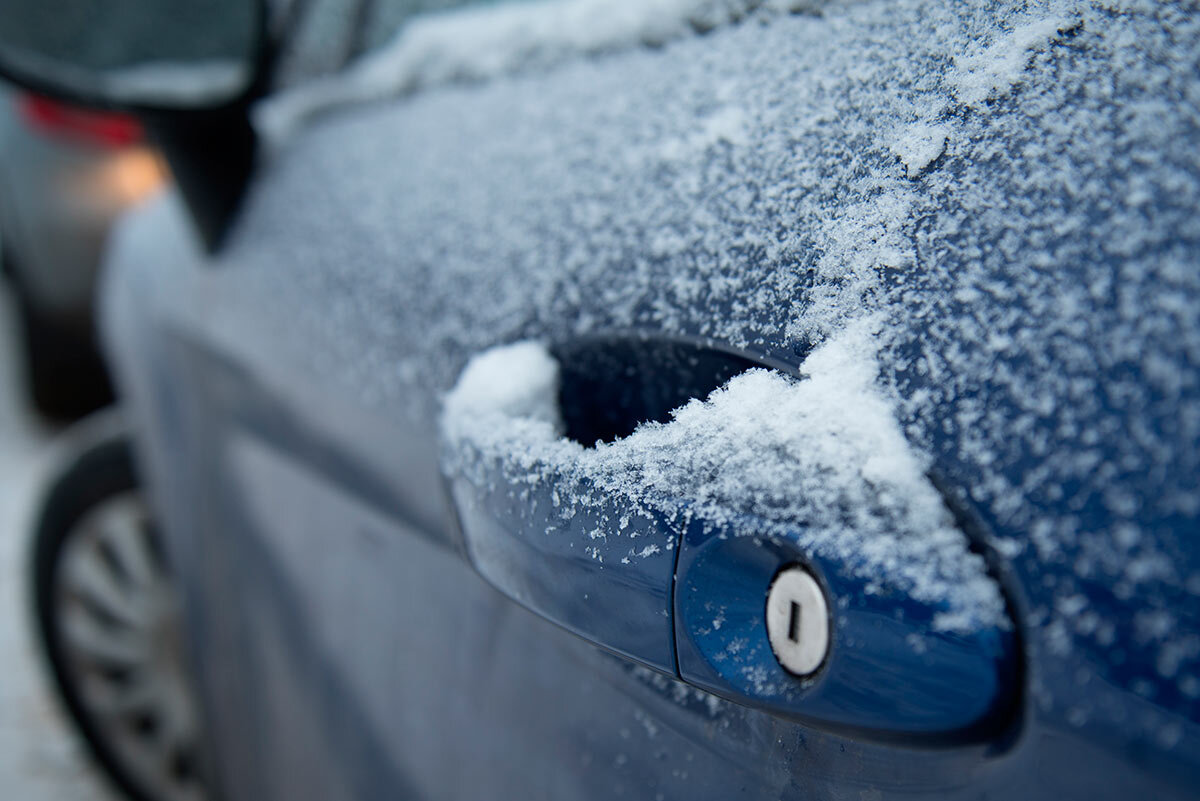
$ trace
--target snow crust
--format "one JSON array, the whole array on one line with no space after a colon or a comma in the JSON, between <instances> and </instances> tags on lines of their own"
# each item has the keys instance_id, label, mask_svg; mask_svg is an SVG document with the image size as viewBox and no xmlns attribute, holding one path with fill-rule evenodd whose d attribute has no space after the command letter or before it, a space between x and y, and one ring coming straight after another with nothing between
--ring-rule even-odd
<instances>
[{"instance_id":1,"label":"snow crust","mask_svg":"<svg viewBox=\"0 0 1200 801\"><path fill-rule=\"evenodd\" d=\"M445 403L442 425L449 447L447 470L484 482L488 465L502 464L515 491L538 480L565 476L567 486L584 481L599 492L564 498L565 514L575 514L578 506L616 495L630 508L672 513L685 501L691 515L750 537L764 534L757 522L749 531L737 532L741 514L803 529L801 546L852 567L856 576L905 591L920 601L946 603L949 609L935 618L934 629L966 632L1003 623L1003 601L981 558L972 553L926 474L928 459L910 448L894 414L894 404L877 388L877 321L867 318L852 324L813 352L801 366L807 377L799 381L769 370L751 370L730 380L727 385L674 411L670 423L645 423L624 440L587 447L563 438L556 421L557 373L552 357L537 343L525 342L493 349L471 359ZM619 536L623 523L610 519L604 536ZM650 546L634 555L644 558L660 550Z\"/></svg>"},{"instance_id":2,"label":"snow crust","mask_svg":"<svg viewBox=\"0 0 1200 801\"><path fill-rule=\"evenodd\" d=\"M949 127L942 125L930 124L926 122L917 122L905 127L891 144L891 148L905 167L908 179L916 178L944 153L949 135Z\"/></svg>"},{"instance_id":3,"label":"snow crust","mask_svg":"<svg viewBox=\"0 0 1200 801\"><path fill-rule=\"evenodd\" d=\"M557 397L559 374L558 364L545 348L536 343L528 342L491 349L475 356L468 362L453 391L445 400L445 418L455 431L478 426L485 430L512 420L521 420L548 425L551 431L558 432L561 428Z\"/></svg>"},{"instance_id":4,"label":"snow crust","mask_svg":"<svg viewBox=\"0 0 1200 801\"><path fill-rule=\"evenodd\" d=\"M1043 13L1016 19L1010 30L998 36L988 46L971 48L966 55L955 59L955 71L949 76L959 100L970 106L978 106L991 97L1007 92L1015 84L1022 79L1024 71L1034 57L1036 50L1043 48L1053 39L1072 27L1065 16L1051 12L1048 16Z\"/></svg>"}]
</instances>

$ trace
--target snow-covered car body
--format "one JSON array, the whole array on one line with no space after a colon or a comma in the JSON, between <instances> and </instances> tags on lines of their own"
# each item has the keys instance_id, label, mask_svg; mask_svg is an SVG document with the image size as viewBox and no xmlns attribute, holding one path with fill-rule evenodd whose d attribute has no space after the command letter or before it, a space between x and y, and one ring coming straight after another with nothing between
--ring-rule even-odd
<instances>
[{"instance_id":1,"label":"snow-covered car body","mask_svg":"<svg viewBox=\"0 0 1200 801\"><path fill-rule=\"evenodd\" d=\"M1200 221L1200 19L1175 4L867 2L791 13L769 6L716 26L662 15L490 60L453 49L453 31L520 31L448 17L420 59L397 58L346 78L347 97L385 96L379 74L409 95L338 106L336 84L276 108L279 133L221 250L204 257L173 195L131 217L116 235L104 297L106 339L137 429L144 470L181 579L215 786L223 798L1105 798L1194 796L1200 763L1199 500ZM773 570L794 560L810 565L830 595L831 654L816 678L794 679L777 671L757 617ZM671 418L660 403L625 402L684 385L697 400ZM566 29L570 20L548 3L519 11ZM762 365L711 395L733 366ZM961 710L981 674L984 705Z\"/></svg>"}]
</instances>

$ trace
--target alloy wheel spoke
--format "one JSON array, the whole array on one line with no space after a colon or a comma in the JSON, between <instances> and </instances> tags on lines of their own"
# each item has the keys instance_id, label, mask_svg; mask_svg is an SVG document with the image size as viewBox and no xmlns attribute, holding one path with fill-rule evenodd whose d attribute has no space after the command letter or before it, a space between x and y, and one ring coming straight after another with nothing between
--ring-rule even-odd
<instances>
[{"instance_id":1,"label":"alloy wheel spoke","mask_svg":"<svg viewBox=\"0 0 1200 801\"><path fill-rule=\"evenodd\" d=\"M104 681L96 677L92 677L82 685L84 699L89 709L99 716L107 718L123 718L137 713L151 711L162 703L159 683L152 672L124 682Z\"/></svg>"},{"instance_id":2,"label":"alloy wheel spoke","mask_svg":"<svg viewBox=\"0 0 1200 801\"><path fill-rule=\"evenodd\" d=\"M130 775L154 797L168 801L204 801L204 791L193 772L199 725L178 649L178 614L170 580L157 549L154 532L140 495L133 493L111 498L81 521L65 542L56 573L55 612L64 665L88 715Z\"/></svg>"},{"instance_id":3,"label":"alloy wheel spoke","mask_svg":"<svg viewBox=\"0 0 1200 801\"><path fill-rule=\"evenodd\" d=\"M73 605L64 611L61 628L65 645L72 653L90 663L102 666L129 668L146 660L146 645L142 638L130 632L103 626L91 615L77 605Z\"/></svg>"},{"instance_id":4,"label":"alloy wheel spoke","mask_svg":"<svg viewBox=\"0 0 1200 801\"><path fill-rule=\"evenodd\" d=\"M66 564L60 575L63 589L98 608L100 612L124 624L137 625L141 620L143 610L139 608L136 597L124 588L94 547L86 547L81 543L66 555Z\"/></svg>"},{"instance_id":5,"label":"alloy wheel spoke","mask_svg":"<svg viewBox=\"0 0 1200 801\"><path fill-rule=\"evenodd\" d=\"M159 580L159 574L154 565L154 557L150 550L149 533L144 515L133 501L110 508L104 517L98 521L102 538L111 545L113 554L121 569L138 588L155 586Z\"/></svg>"}]
</instances>

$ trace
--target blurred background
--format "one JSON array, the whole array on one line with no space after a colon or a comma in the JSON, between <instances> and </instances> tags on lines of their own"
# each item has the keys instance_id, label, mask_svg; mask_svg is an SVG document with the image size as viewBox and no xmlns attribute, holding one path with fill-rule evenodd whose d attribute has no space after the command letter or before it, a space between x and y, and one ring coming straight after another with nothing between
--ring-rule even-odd
<instances>
[{"instance_id":1,"label":"blurred background","mask_svg":"<svg viewBox=\"0 0 1200 801\"><path fill-rule=\"evenodd\" d=\"M0 81L0 692L0 797L27 801L114 800L120 795L100 772L56 695L35 632L32 592L32 529L39 501L61 458L59 441L71 424L114 403L114 393L97 342L93 309L107 235L122 214L162 189L171 179L164 163L135 117L77 107ZM338 71L359 56L388 42L414 13L458 6L472 0L273 0L268 3L271 37L276 46L270 90L290 88Z\"/></svg>"},{"instance_id":2,"label":"blurred background","mask_svg":"<svg viewBox=\"0 0 1200 801\"><path fill-rule=\"evenodd\" d=\"M17 309L7 280L0 288L0 796L27 801L67 801L72 798L114 801L114 797L94 772L73 729L69 727L57 705L40 662L32 632L28 582L28 519L42 474L47 466L58 425L44 421L32 407L19 351L23 345Z\"/></svg>"},{"instance_id":3,"label":"blurred background","mask_svg":"<svg viewBox=\"0 0 1200 801\"><path fill-rule=\"evenodd\" d=\"M0 793L13 799L107 799L112 797L91 767L75 731L67 723L52 694L33 635L30 587L30 518L52 458L54 438L68 423L112 402L112 390L93 335L93 296L107 234L117 216L162 186L166 173L133 118L86 111L0 85L0 332L0 677Z\"/></svg>"}]
</instances>

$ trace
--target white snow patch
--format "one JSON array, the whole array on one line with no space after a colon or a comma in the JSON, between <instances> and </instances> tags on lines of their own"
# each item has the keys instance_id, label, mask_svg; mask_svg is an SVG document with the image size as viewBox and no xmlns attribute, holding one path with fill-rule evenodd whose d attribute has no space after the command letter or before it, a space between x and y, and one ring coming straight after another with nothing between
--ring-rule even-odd
<instances>
[{"instance_id":1,"label":"white snow patch","mask_svg":"<svg viewBox=\"0 0 1200 801\"><path fill-rule=\"evenodd\" d=\"M557 402L559 371L558 364L542 345L530 341L490 349L476 356L469 361L453 391L445 398L446 420L450 422L469 420L473 426L502 424L507 420L521 418L532 424L544 424L549 432L559 433L561 426Z\"/></svg>"},{"instance_id":2,"label":"white snow patch","mask_svg":"<svg viewBox=\"0 0 1200 801\"><path fill-rule=\"evenodd\" d=\"M959 99L967 105L978 106L990 97L1006 94L1012 86L1019 82L1035 51L1045 46L1071 24L1062 16L1056 14L1048 16L1030 17L1018 21L1009 33L1000 36L984 48L955 59L956 69L948 76Z\"/></svg>"},{"instance_id":3,"label":"white snow patch","mask_svg":"<svg viewBox=\"0 0 1200 801\"><path fill-rule=\"evenodd\" d=\"M913 180L917 177L944 152L950 133L948 126L919 121L904 128L890 145L891 149L906 167L907 177Z\"/></svg>"}]
</instances>

